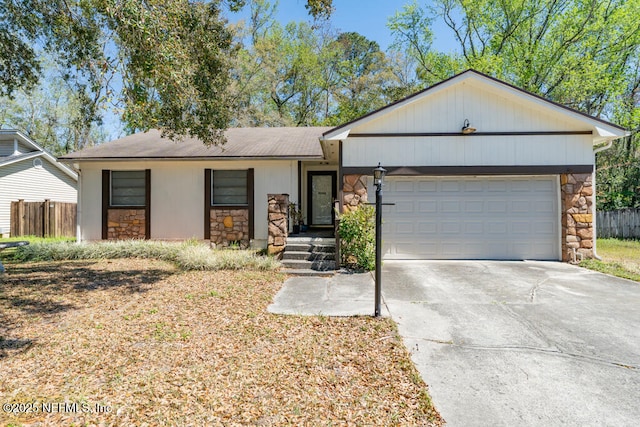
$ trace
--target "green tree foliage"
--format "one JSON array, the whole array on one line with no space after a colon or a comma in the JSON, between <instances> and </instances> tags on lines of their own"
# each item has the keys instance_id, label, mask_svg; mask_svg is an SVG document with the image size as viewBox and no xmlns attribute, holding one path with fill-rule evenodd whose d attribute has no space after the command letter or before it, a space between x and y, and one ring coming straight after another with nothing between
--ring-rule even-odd
<instances>
[{"instance_id":1,"label":"green tree foliage","mask_svg":"<svg viewBox=\"0 0 640 427\"><path fill-rule=\"evenodd\" d=\"M239 52L233 70L233 90L237 113L233 124L245 126L303 126L325 124L334 125L351 120L388 103L398 92L393 89L400 85L393 71L391 62L377 44L356 33L335 33L327 23L290 22L284 26L274 20L277 4L272 4L265 0L250 1L250 22L237 29L238 37L247 44Z\"/></svg>"},{"instance_id":2,"label":"green tree foliage","mask_svg":"<svg viewBox=\"0 0 640 427\"><path fill-rule=\"evenodd\" d=\"M383 106L389 102L388 95L390 88L396 86L389 62L385 53L381 51L377 42L369 40L356 32L340 33L330 47L334 51L336 79L331 93L336 104L336 108L331 117L327 117L327 123L334 125L345 123Z\"/></svg>"},{"instance_id":3,"label":"green tree foliage","mask_svg":"<svg viewBox=\"0 0 640 427\"><path fill-rule=\"evenodd\" d=\"M93 145L104 141L106 136L102 128L93 123L88 130L80 125L83 121L79 101L73 88L64 80L50 63L45 62L43 68L44 78L34 87L28 90L16 89L11 97L6 96L0 98L0 103L3 107L0 111L0 128L21 130L25 132L40 145L56 156L80 149L84 145Z\"/></svg>"},{"instance_id":4,"label":"green tree foliage","mask_svg":"<svg viewBox=\"0 0 640 427\"><path fill-rule=\"evenodd\" d=\"M117 102L123 110L123 120L131 131L160 127L169 138L184 135L196 135L207 143L220 142L220 130L225 128L230 118L230 111L227 96L229 57L232 52L232 37L220 15L216 2L207 3L178 0L46 0L8 0L0 5L0 18L8 26L0 30L10 40L43 46L44 50L56 56L58 62L65 70L65 80L73 84L79 101L84 128L90 129L91 123L100 122L101 109L113 88L110 83L114 75L122 76ZM17 84L11 73L0 76L8 93ZM28 45L26 51L34 56L35 48Z\"/></svg>"},{"instance_id":5,"label":"green tree foliage","mask_svg":"<svg viewBox=\"0 0 640 427\"><path fill-rule=\"evenodd\" d=\"M236 49L232 42L232 34L221 14L222 6L237 10L244 5L245 0L221 0L199 1L177 0L7 0L0 3L0 95L12 96L19 90L28 91L42 78L39 49L53 55L64 70L64 78L73 88L80 113L75 124L86 139L80 146L89 142L90 131L95 124L100 124L104 108L113 103L122 111L122 119L130 132L160 127L166 136L177 139L186 135L196 136L208 144L222 142L223 131L228 125L232 116L229 87L229 72ZM309 0L307 7L312 16L327 18L332 10L331 0Z\"/></svg>"},{"instance_id":6,"label":"green tree foliage","mask_svg":"<svg viewBox=\"0 0 640 427\"><path fill-rule=\"evenodd\" d=\"M425 84L432 84L468 68L476 69L546 98L594 116L610 120L636 132L639 127L638 73L640 53L640 28L637 18L640 14L640 0L507 0L503 1L481 0L434 0L424 7L414 1L390 19L389 26L395 38L395 48L405 53L417 65L416 77ZM598 155L598 162L602 207L618 207L636 205L640 202L637 185L638 138L636 134L632 139ZM433 50L433 23L437 20L445 24L458 47L454 53L447 54Z\"/></svg>"}]
</instances>

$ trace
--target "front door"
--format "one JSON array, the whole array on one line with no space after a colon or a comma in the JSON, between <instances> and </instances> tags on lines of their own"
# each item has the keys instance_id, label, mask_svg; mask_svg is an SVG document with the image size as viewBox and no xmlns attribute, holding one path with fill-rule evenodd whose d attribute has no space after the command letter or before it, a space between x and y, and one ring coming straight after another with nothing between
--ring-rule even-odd
<instances>
[{"instance_id":1,"label":"front door","mask_svg":"<svg viewBox=\"0 0 640 427\"><path fill-rule=\"evenodd\" d=\"M336 188L336 172L330 171L310 171L308 174L308 222L310 226L332 225L334 221L334 216L333 203L337 195Z\"/></svg>"}]
</instances>

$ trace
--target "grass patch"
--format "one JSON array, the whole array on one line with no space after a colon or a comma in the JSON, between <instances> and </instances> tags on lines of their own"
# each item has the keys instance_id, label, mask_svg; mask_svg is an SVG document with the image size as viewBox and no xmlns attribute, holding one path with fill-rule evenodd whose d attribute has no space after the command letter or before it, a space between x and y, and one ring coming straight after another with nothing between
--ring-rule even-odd
<instances>
[{"instance_id":1,"label":"grass patch","mask_svg":"<svg viewBox=\"0 0 640 427\"><path fill-rule=\"evenodd\" d=\"M623 278L635 281L640 282L640 241L612 239L597 239L597 251L602 260L585 260L580 263L580 266L597 271Z\"/></svg>"},{"instance_id":2,"label":"grass patch","mask_svg":"<svg viewBox=\"0 0 640 427\"><path fill-rule=\"evenodd\" d=\"M35 241L27 246L16 248L3 255L5 259L16 262L43 261L86 260L134 258L155 259L174 263L183 270L238 270L242 269L265 270L273 270L280 267L279 262L272 257L259 255L257 251L249 250L211 250L208 245L195 241L188 241L179 243L171 242L136 240L126 240L124 241L109 241L79 244L67 241Z\"/></svg>"},{"instance_id":3,"label":"grass patch","mask_svg":"<svg viewBox=\"0 0 640 427\"><path fill-rule=\"evenodd\" d=\"M273 271L179 271L174 264L155 260L130 259L120 260L39 262L16 265L0 280L0 393L3 403L52 402L87 402L93 409L96 404L109 407L109 412L0 413L0 425L318 425L388 425L419 426L442 425L442 421L430 401L427 389L411 360L391 319L278 316L266 311L286 276Z\"/></svg>"}]
</instances>

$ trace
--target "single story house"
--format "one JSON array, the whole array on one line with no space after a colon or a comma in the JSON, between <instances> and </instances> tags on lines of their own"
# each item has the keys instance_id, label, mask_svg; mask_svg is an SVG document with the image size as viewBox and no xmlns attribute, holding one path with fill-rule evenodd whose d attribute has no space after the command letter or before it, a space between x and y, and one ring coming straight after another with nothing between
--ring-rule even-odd
<instances>
[{"instance_id":1,"label":"single story house","mask_svg":"<svg viewBox=\"0 0 640 427\"><path fill-rule=\"evenodd\" d=\"M140 237L156 239L205 238L218 243L243 242L261 246L271 243L279 225L268 219L279 194L300 206L307 224L313 227L333 227L335 199L341 211L372 199L372 171L379 163L388 170L384 188L384 201L394 204L383 208L383 252L386 259L520 259L569 260L579 255L588 257L594 255L594 176L595 152L609 147L614 140L629 135L623 128L554 103L471 69L458 75L344 125L333 128L240 128L226 130L227 144L207 148L199 140L189 139L177 143L161 138L157 131L137 134L62 157L80 171L79 208L80 240Z\"/></svg>"},{"instance_id":2,"label":"single story house","mask_svg":"<svg viewBox=\"0 0 640 427\"><path fill-rule=\"evenodd\" d=\"M57 161L55 157L50 154L25 134L19 131L0 129L0 237L8 237L10 233L11 207L11 202L22 199L26 202L35 202L47 200L62 202L76 203L77 197L77 185L78 175L69 167Z\"/></svg>"}]
</instances>

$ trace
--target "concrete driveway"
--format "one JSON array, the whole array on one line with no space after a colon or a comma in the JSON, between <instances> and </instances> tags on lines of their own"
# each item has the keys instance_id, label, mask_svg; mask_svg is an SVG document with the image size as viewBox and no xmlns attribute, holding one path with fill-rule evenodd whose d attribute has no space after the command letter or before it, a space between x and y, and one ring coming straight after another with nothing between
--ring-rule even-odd
<instances>
[{"instance_id":1,"label":"concrete driveway","mask_svg":"<svg viewBox=\"0 0 640 427\"><path fill-rule=\"evenodd\" d=\"M422 376L428 384L435 405L450 426L540 426L563 425L590 426L636 426L640 421L640 285L565 264L549 262L492 262L386 261L383 270L383 293L385 302Z\"/></svg>"}]
</instances>

